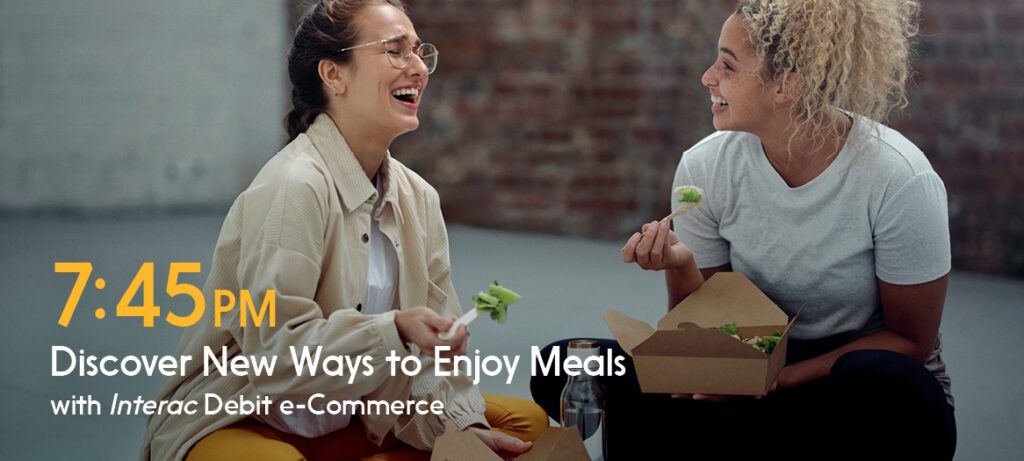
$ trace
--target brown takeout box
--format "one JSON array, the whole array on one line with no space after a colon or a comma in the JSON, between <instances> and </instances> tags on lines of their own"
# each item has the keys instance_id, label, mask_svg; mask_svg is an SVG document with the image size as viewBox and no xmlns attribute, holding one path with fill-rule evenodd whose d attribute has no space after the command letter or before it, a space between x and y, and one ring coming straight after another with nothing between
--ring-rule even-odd
<instances>
[{"instance_id":1,"label":"brown takeout box","mask_svg":"<svg viewBox=\"0 0 1024 461\"><path fill-rule=\"evenodd\" d=\"M586 461L590 460L578 430L573 427L568 428L550 427L533 443L533 447L527 452L514 459L518 461ZM503 460L481 441L476 435L469 431L459 431L452 422L446 422L446 432L435 441L431 461L501 461Z\"/></svg>"},{"instance_id":2,"label":"brown takeout box","mask_svg":"<svg viewBox=\"0 0 1024 461\"><path fill-rule=\"evenodd\" d=\"M740 272L721 272L715 274L700 287L659 320L656 330L644 322L613 310L607 312L603 318L619 344L632 356L642 391L648 393L690 393L764 396L785 364L789 328L796 317L788 322L786 314ZM764 336L780 331L782 338L770 356L716 328L735 321L741 337Z\"/></svg>"}]
</instances>

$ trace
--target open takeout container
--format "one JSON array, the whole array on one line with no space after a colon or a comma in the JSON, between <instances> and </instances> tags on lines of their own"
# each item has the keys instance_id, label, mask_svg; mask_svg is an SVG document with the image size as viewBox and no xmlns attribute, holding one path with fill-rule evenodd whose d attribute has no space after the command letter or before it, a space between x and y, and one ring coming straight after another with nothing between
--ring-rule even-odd
<instances>
[{"instance_id":1,"label":"open takeout container","mask_svg":"<svg viewBox=\"0 0 1024 461\"><path fill-rule=\"evenodd\" d=\"M549 427L533 444L532 448L527 452L515 458L516 461L589 461L590 459L577 428ZM435 441L431 461L502 461L502 459L489 448L474 434L470 431L459 431L452 422L446 422L446 432Z\"/></svg>"},{"instance_id":2,"label":"open takeout container","mask_svg":"<svg viewBox=\"0 0 1024 461\"><path fill-rule=\"evenodd\" d=\"M721 272L715 274L700 287L658 321L657 330L644 322L610 309L603 318L622 348L632 356L642 391L648 393L665 393L743 395L765 395L785 364L789 329L799 313L791 319L744 275L737 272ZM783 335L770 356L716 328L735 321L741 338L770 335L778 331Z\"/></svg>"}]
</instances>

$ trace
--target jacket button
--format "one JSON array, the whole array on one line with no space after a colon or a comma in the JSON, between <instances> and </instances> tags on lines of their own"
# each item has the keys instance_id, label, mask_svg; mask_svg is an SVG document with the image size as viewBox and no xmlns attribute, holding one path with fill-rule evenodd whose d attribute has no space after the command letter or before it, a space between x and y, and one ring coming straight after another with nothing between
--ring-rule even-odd
<instances>
[{"instance_id":1,"label":"jacket button","mask_svg":"<svg viewBox=\"0 0 1024 461\"><path fill-rule=\"evenodd\" d=\"M367 243L369 241L369 237L367 233L366 235L365 232L362 236L362 241L363 243Z\"/></svg>"},{"instance_id":2,"label":"jacket button","mask_svg":"<svg viewBox=\"0 0 1024 461\"><path fill-rule=\"evenodd\" d=\"M356 310L361 312L362 308L362 304L361 303L357 304Z\"/></svg>"}]
</instances>

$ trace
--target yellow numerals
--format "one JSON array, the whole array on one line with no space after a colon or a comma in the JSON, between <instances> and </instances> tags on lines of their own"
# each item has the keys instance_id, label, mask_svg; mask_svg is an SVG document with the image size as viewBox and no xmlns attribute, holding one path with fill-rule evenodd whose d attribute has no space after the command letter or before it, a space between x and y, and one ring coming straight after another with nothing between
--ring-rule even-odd
<instances>
[{"instance_id":1,"label":"yellow numerals","mask_svg":"<svg viewBox=\"0 0 1024 461\"><path fill-rule=\"evenodd\" d=\"M200 263L195 262L193 263L171 263L167 289L167 293L172 297L182 294L189 296L193 299L194 307L193 312L186 316L179 316L172 312L168 314L166 321L172 325L180 327L188 327L195 324L202 316L205 310L205 300L202 291L197 287L193 285L185 283L177 283L178 275L183 272L188 273L196 273L200 272Z\"/></svg>"},{"instance_id":2,"label":"yellow numerals","mask_svg":"<svg viewBox=\"0 0 1024 461\"><path fill-rule=\"evenodd\" d=\"M143 317L143 327L154 327L154 319L160 315L160 307L154 304L154 294L153 290L154 278L154 266L152 262L148 262L143 264L118 303L116 309L116 315L119 317L129 317L134 316ZM130 305L132 299L134 299L136 294L141 287L143 294L143 305L139 306L134 306Z\"/></svg>"},{"instance_id":3,"label":"yellow numerals","mask_svg":"<svg viewBox=\"0 0 1024 461\"><path fill-rule=\"evenodd\" d=\"M216 327L221 327L223 316L237 320L240 327L261 326L266 322L270 327L276 327L276 302L275 291L267 289L261 304L256 302L248 290L241 290L236 294L228 290L215 290L214 321ZM154 302L154 290L155 282L154 263L148 261L142 265L121 297L116 307L116 317L141 317L145 328L154 327L156 318L161 316L161 308ZM192 310L185 316L168 310L165 320L168 324L179 327L189 327L196 324L206 312L206 301L202 290L195 285L178 281L181 274L198 274L202 270L199 262L171 262L165 291L170 297L185 296L191 300ZM87 262L55 262L54 273L77 273L78 275L58 321L61 326L67 327L82 297L93 270L92 264ZM107 283L101 278L96 278L96 289L103 289ZM142 296L142 305L131 304L141 290ZM104 309L97 309L97 319L103 319L105 315ZM237 315L231 313L237 308Z\"/></svg>"},{"instance_id":4,"label":"yellow numerals","mask_svg":"<svg viewBox=\"0 0 1024 461\"><path fill-rule=\"evenodd\" d=\"M79 273L68 299L58 321L61 326L67 327L70 320L80 300L92 270L92 264L87 262L55 262L55 267L54 271L57 273Z\"/></svg>"}]
</instances>

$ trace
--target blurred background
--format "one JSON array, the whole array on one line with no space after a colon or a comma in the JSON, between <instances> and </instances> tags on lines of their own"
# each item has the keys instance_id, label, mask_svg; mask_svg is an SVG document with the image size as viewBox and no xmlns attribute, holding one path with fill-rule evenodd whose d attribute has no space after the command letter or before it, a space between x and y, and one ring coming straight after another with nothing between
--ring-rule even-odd
<instances>
[{"instance_id":1,"label":"blurred background","mask_svg":"<svg viewBox=\"0 0 1024 461\"><path fill-rule=\"evenodd\" d=\"M622 240L641 223L666 215L672 174L682 151L713 131L700 76L712 61L720 25L734 4L729 0L679 1L565 0L415 0L408 3L420 36L440 47L440 63L421 110L421 128L397 141L392 153L425 176L441 192L448 221L471 226ZM291 31L304 2L259 0L245 2L100 0L39 2L6 0L0 3L0 215L98 216L223 211L285 140L280 121L289 107L285 59ZM1024 0L931 0L924 2L908 108L889 122L924 150L948 188L955 269L1024 278L1024 40Z\"/></svg>"},{"instance_id":2,"label":"blurred background","mask_svg":"<svg viewBox=\"0 0 1024 461\"><path fill-rule=\"evenodd\" d=\"M266 161L286 143L281 121L290 106L285 64L290 35L306 3L290 0L88 0L0 0L0 293L4 293L0 357L13 372L0 377L0 459L53 459L71 452L84 459L132 458L142 437L143 417L51 417L47 401L77 393L155 395L160 378L50 378L49 347L55 344L113 354L170 354L181 331L164 325L144 330L137 319L96 320L85 307L113 306L142 261L156 261L159 274L170 261L209 261L225 211ZM662 278L617 262L619 246L640 224L667 215L672 175L683 151L713 131L701 74L713 60L720 26L734 4L731 0L416 0L407 2L419 35L440 48L440 61L420 110L421 128L398 139L391 152L438 188L451 231L454 278L462 296L484 287L494 277L528 295L531 327L512 335L492 324L473 325L482 353L529 355L529 347L571 335L609 336L598 314L612 307L653 323L665 310ZM954 274L942 326L961 428L959 459L1020 459L1024 426L1024 357L1017 339L1024 314L1024 124L1024 0L926 0L923 6L908 108L889 122L924 150L949 191ZM116 290L87 290L71 328L58 327L55 321L72 285L70 276L53 273L53 261L90 261ZM484 390L528 397L528 376L519 375L513 385L484 380ZM183 303L158 294L156 303L170 310Z\"/></svg>"}]
</instances>

